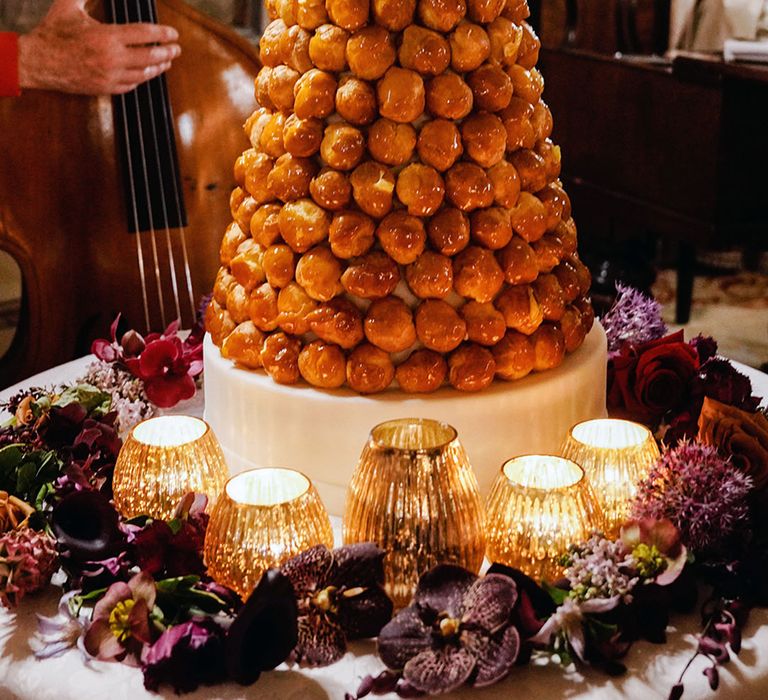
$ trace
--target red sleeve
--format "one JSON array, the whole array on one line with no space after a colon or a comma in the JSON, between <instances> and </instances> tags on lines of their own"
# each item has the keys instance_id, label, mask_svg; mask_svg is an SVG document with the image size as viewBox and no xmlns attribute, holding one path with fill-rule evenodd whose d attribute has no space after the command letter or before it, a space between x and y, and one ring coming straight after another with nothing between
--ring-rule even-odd
<instances>
[{"instance_id":1,"label":"red sleeve","mask_svg":"<svg viewBox=\"0 0 768 700\"><path fill-rule=\"evenodd\" d=\"M18 35L11 32L0 32L0 97L7 96L18 96L20 93L18 71Z\"/></svg>"}]
</instances>

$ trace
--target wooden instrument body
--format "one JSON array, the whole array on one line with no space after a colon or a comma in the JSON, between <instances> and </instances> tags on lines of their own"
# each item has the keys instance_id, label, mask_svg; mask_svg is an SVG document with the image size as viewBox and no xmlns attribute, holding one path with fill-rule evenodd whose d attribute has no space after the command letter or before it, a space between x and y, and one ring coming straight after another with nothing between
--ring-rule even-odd
<instances>
[{"instance_id":1,"label":"wooden instrument body","mask_svg":"<svg viewBox=\"0 0 768 700\"><path fill-rule=\"evenodd\" d=\"M20 324L10 350L0 361L0 387L86 352L93 337L106 337L111 319L120 311L130 326L143 330L145 323L135 235L128 233L126 207L117 156L111 97L94 98L42 91L27 91L19 98L0 98L0 247L14 256L22 272L23 292ZM252 81L259 69L258 48L179 0L157 0L159 22L178 28L182 53L167 75L175 123L182 185L189 221L185 234L194 291L198 297L210 290L218 265L218 248L222 233L230 220L229 197L234 183L231 166L248 144L241 126L255 107ZM170 281L166 231L158 230L155 234L168 322L176 317ZM153 329L161 329L151 242L143 239ZM184 284L178 231L171 231L179 285ZM184 322L191 321L188 300L182 308Z\"/></svg>"}]
</instances>

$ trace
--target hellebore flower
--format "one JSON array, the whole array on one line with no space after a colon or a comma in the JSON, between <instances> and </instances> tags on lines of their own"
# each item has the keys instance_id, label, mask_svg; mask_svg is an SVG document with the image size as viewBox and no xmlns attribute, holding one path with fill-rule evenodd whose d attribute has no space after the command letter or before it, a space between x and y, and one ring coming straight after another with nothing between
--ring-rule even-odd
<instances>
[{"instance_id":1,"label":"hellebore flower","mask_svg":"<svg viewBox=\"0 0 768 700\"><path fill-rule=\"evenodd\" d=\"M102 660L122 660L140 657L142 647L152 642L150 615L154 607L156 595L155 583L147 572L139 572L127 583L121 582L113 583L94 608L92 623L86 633L84 643L86 651L92 656Z\"/></svg>"},{"instance_id":2,"label":"hellebore flower","mask_svg":"<svg viewBox=\"0 0 768 700\"><path fill-rule=\"evenodd\" d=\"M295 592L298 608L298 641L290 659L304 666L326 666L336 661L345 654L347 641L377 636L383 625L391 618L393 606L382 587L384 580L383 562L384 552L370 542L341 547L330 551L323 545L317 545L291 559L281 567L281 571L290 580Z\"/></svg>"},{"instance_id":3,"label":"hellebore flower","mask_svg":"<svg viewBox=\"0 0 768 700\"><path fill-rule=\"evenodd\" d=\"M584 628L586 614L607 612L616 608L620 601L620 595L609 598L595 598L587 600L579 600L572 597L567 597L554 613L544 624L538 633L530 639L534 643L546 645L552 644L553 638L561 637L565 640L578 659L585 663L586 659L586 642Z\"/></svg>"},{"instance_id":4,"label":"hellebore flower","mask_svg":"<svg viewBox=\"0 0 768 700\"><path fill-rule=\"evenodd\" d=\"M680 538L680 532L669 519L642 518L630 521L621 527L621 540L635 561L634 566L638 573L644 580L663 586L673 583L681 573L687 561L687 551Z\"/></svg>"},{"instance_id":5,"label":"hellebore flower","mask_svg":"<svg viewBox=\"0 0 768 700\"><path fill-rule=\"evenodd\" d=\"M37 615L38 627L33 637L30 641L30 646L33 650L36 658L45 659L61 655L72 647L78 646L86 657L83 640L87 625L73 609L71 602L73 598L80 595L81 591L70 591L61 597L56 616L47 616Z\"/></svg>"},{"instance_id":6,"label":"hellebore flower","mask_svg":"<svg viewBox=\"0 0 768 700\"><path fill-rule=\"evenodd\" d=\"M421 576L411 605L398 613L379 633L378 651L385 664L392 669L402 669L403 680L416 690L431 694L450 692L467 683L475 687L488 686L504 678L510 671L517 658L520 647L520 635L512 622L514 609L518 596L516 584L510 577L500 574L490 574L480 578L457 565L440 564Z\"/></svg>"},{"instance_id":7,"label":"hellebore flower","mask_svg":"<svg viewBox=\"0 0 768 700\"><path fill-rule=\"evenodd\" d=\"M290 580L278 570L270 569L262 577L228 630L225 641L226 661L228 676L242 685L249 685L257 681L262 671L271 670L287 659L297 641L297 611L296 600Z\"/></svg>"},{"instance_id":8,"label":"hellebore flower","mask_svg":"<svg viewBox=\"0 0 768 700\"><path fill-rule=\"evenodd\" d=\"M178 693L191 692L201 685L213 685L226 679L224 647L224 629L210 618L198 618L171 627L164 631L152 645L145 648L142 658L142 669L144 676L144 684L147 689L156 692L162 684L168 684Z\"/></svg>"}]
</instances>

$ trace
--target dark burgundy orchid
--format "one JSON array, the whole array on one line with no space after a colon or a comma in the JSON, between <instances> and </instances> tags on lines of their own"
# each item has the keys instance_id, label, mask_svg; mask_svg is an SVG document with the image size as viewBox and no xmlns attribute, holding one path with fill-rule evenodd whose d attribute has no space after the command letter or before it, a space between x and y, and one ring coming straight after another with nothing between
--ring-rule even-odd
<instances>
[{"instance_id":1,"label":"dark burgundy orchid","mask_svg":"<svg viewBox=\"0 0 768 700\"><path fill-rule=\"evenodd\" d=\"M382 629L378 639L379 654L386 665L393 669L402 669L402 676L407 686L429 694L449 692L467 683L475 687L488 686L505 678L516 661L520 647L520 635L513 623L513 614L518 597L517 587L513 579L503 574L489 574L481 578L458 566L440 564L421 577L411 605L400 612Z\"/></svg>"},{"instance_id":2,"label":"dark burgundy orchid","mask_svg":"<svg viewBox=\"0 0 768 700\"><path fill-rule=\"evenodd\" d=\"M243 685L249 685L257 681L261 672L273 669L288 658L297 641L297 611L296 600L290 580L279 571L272 569L264 574L228 630L225 642L227 672L230 678Z\"/></svg>"},{"instance_id":3,"label":"dark burgundy orchid","mask_svg":"<svg viewBox=\"0 0 768 700\"><path fill-rule=\"evenodd\" d=\"M178 693L190 692L202 685L213 685L224 681L226 677L226 669L224 649L224 629L210 618L197 618L187 622L173 626L164 631L152 645L145 648L142 658L142 669L144 676L144 684L147 689L155 692L164 684L168 684Z\"/></svg>"},{"instance_id":4,"label":"dark burgundy orchid","mask_svg":"<svg viewBox=\"0 0 768 700\"><path fill-rule=\"evenodd\" d=\"M132 374L143 381L146 394L150 401L161 408L169 408L181 401L192 397L195 392L195 379L202 371L202 342L203 336L198 323L184 342L179 336L179 320L172 322L163 333L153 333L143 337L135 331L127 331L118 344L116 337L119 315L111 327L111 340L96 340L92 346L92 351L102 362L123 364Z\"/></svg>"},{"instance_id":5,"label":"dark burgundy orchid","mask_svg":"<svg viewBox=\"0 0 768 700\"><path fill-rule=\"evenodd\" d=\"M341 658L346 650L347 641L375 637L392 615L393 604L384 591L383 551L370 542L344 546L330 551L323 545L317 545L291 559L280 568L292 583L298 604L298 642L291 655L291 660L305 666L325 666Z\"/></svg>"}]
</instances>

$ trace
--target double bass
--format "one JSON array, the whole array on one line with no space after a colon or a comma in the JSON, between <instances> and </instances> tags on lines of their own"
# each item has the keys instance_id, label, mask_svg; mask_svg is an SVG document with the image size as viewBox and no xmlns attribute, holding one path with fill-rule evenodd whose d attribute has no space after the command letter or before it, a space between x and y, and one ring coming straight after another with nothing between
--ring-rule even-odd
<instances>
[{"instance_id":1,"label":"double bass","mask_svg":"<svg viewBox=\"0 0 768 700\"><path fill-rule=\"evenodd\" d=\"M27 91L19 98L0 98L0 247L16 259L22 275L21 316L12 345L0 362L0 387L87 352L93 337L107 337L110 322L119 311L128 326L141 330L160 330L177 316L188 328L200 296L213 287L220 237L230 220L229 197L234 184L231 165L248 144L241 126L255 107L252 82L260 66L257 47L234 32L178 0L107 0L106 13L111 22L155 21L176 27L183 52L167 73L137 88L137 95L96 98L43 91Z\"/></svg>"}]
</instances>

